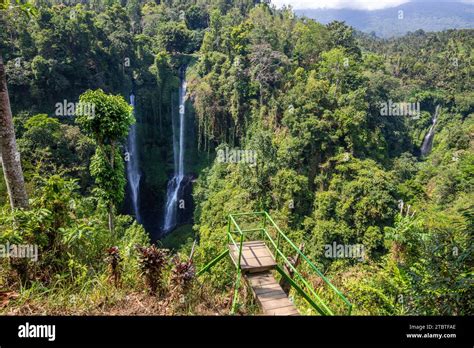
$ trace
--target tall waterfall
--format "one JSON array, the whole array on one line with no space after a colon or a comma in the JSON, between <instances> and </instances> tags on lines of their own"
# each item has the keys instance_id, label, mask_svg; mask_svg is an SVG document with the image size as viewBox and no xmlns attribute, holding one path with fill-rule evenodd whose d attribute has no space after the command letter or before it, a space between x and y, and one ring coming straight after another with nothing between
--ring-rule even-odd
<instances>
[{"instance_id":1,"label":"tall waterfall","mask_svg":"<svg viewBox=\"0 0 474 348\"><path fill-rule=\"evenodd\" d=\"M177 212L181 186L184 178L184 160L185 144L184 140L185 122L185 112L186 90L187 85L186 78L186 70L183 66L180 71L179 105L179 119L178 132L176 129L176 122L173 117L172 123L173 135L174 172L172 179L168 182L163 229L165 233L173 229L177 223Z\"/></svg>"},{"instance_id":2,"label":"tall waterfall","mask_svg":"<svg viewBox=\"0 0 474 348\"><path fill-rule=\"evenodd\" d=\"M136 124L133 124L130 129L128 136L127 145L127 178L130 186L130 190L132 203L133 212L135 216L136 221L140 223L141 219L138 202L139 196L139 190L141 175L140 175L138 159L137 139L136 128ZM133 93L130 96L130 105L135 109L135 97Z\"/></svg>"},{"instance_id":3,"label":"tall waterfall","mask_svg":"<svg viewBox=\"0 0 474 348\"><path fill-rule=\"evenodd\" d=\"M424 139L421 149L421 154L422 156L426 156L431 151L433 143L433 140L435 132L435 128L439 114L440 110L440 106L438 104L436 107L435 113L432 120L432 125L429 130Z\"/></svg>"}]
</instances>

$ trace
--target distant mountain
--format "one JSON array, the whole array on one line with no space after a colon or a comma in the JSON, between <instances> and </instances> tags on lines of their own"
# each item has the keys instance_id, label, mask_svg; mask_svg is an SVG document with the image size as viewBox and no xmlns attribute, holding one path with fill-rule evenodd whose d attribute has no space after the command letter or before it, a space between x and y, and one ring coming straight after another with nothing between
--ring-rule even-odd
<instances>
[{"instance_id":1,"label":"distant mountain","mask_svg":"<svg viewBox=\"0 0 474 348\"><path fill-rule=\"evenodd\" d=\"M361 31L368 33L374 33L380 37L387 38L395 36L401 36L409 32L413 32L419 29L426 31L440 31L448 29L459 29L474 28L474 5L466 3L449 1L434 1L419 0L407 3L396 7L380 10L375 10L371 11L367 10L337 9L308 9L294 10L297 15L314 19L319 22L326 24L334 20L344 21L348 24ZM403 14L403 19L399 19L399 14Z\"/></svg>"}]
</instances>

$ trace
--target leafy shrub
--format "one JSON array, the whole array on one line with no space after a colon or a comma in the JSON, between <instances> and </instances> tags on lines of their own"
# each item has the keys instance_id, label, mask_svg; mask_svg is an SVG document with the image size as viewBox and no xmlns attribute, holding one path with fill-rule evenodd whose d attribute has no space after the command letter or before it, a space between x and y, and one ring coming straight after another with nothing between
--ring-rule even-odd
<instances>
[{"instance_id":1,"label":"leafy shrub","mask_svg":"<svg viewBox=\"0 0 474 348\"><path fill-rule=\"evenodd\" d=\"M150 293L153 295L161 293L164 289L163 272L168 264L168 251L165 249L159 249L154 245L148 247L142 246L137 246L137 250L139 251L139 260L142 274L144 277Z\"/></svg>"},{"instance_id":2,"label":"leafy shrub","mask_svg":"<svg viewBox=\"0 0 474 348\"><path fill-rule=\"evenodd\" d=\"M111 277L112 277L115 285L117 288L120 284L121 272L121 267L122 257L121 259L119 248L116 246L114 246L108 249L107 250L107 261L108 261L111 273Z\"/></svg>"},{"instance_id":3,"label":"leafy shrub","mask_svg":"<svg viewBox=\"0 0 474 348\"><path fill-rule=\"evenodd\" d=\"M178 291L181 293L185 293L190 287L195 277L195 268L192 260L185 261L181 261L178 255L173 258L174 267L171 274L171 282L173 289Z\"/></svg>"}]
</instances>

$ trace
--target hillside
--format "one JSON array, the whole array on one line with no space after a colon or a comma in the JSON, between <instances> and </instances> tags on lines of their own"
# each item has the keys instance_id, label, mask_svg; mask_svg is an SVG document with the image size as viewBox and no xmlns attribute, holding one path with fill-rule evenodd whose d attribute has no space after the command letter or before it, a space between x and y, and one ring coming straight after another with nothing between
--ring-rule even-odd
<instances>
[{"instance_id":1,"label":"hillside","mask_svg":"<svg viewBox=\"0 0 474 348\"><path fill-rule=\"evenodd\" d=\"M257 0L169 0L160 2L141 0L64 3L58 0L43 0L37 9L19 4L3 10L0 21L0 147L2 162L0 186L0 314L43 314L258 315L278 309L281 314L385 316L468 316L474 314L473 270L474 258L474 29L452 29L440 32L419 31L386 40L356 33L352 27L339 21L325 25ZM262 304L266 293L275 302Z\"/></svg>"},{"instance_id":2,"label":"hillside","mask_svg":"<svg viewBox=\"0 0 474 348\"><path fill-rule=\"evenodd\" d=\"M470 4L450 1L422 1L411 2L392 8L371 11L365 10L341 9L302 9L294 11L298 15L314 19L319 22L326 24L334 20L344 21L358 30L367 33L375 33L376 36L384 38L403 35L409 32L414 32L420 29L426 31L442 31L448 29L465 29L474 27L474 4ZM403 19L399 19L399 11L403 11Z\"/></svg>"}]
</instances>

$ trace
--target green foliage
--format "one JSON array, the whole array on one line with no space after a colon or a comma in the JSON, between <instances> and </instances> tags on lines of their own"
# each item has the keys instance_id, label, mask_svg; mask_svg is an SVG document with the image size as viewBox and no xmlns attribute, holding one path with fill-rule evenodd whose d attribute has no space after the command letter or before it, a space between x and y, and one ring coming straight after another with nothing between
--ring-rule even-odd
<instances>
[{"instance_id":1,"label":"green foliage","mask_svg":"<svg viewBox=\"0 0 474 348\"><path fill-rule=\"evenodd\" d=\"M189 41L191 41L191 32L189 31L184 23L169 22L169 23L164 24L159 27L158 35L160 39L160 46L165 50L172 53L182 52L183 53L189 53Z\"/></svg>"},{"instance_id":2,"label":"green foliage","mask_svg":"<svg viewBox=\"0 0 474 348\"><path fill-rule=\"evenodd\" d=\"M45 114L41 114L30 117L24 114L14 118L18 140L18 145L21 153L28 154L28 158L23 158L22 166L25 172L26 178L31 177L37 174L41 175L53 172L61 172L72 177L79 178L81 187L84 191L90 184L90 176L88 170L88 164L93 151L93 143L90 139L80 132L78 127L62 123L56 118L49 117Z\"/></svg>"},{"instance_id":3,"label":"green foliage","mask_svg":"<svg viewBox=\"0 0 474 348\"><path fill-rule=\"evenodd\" d=\"M126 102L122 96L107 95L100 89L93 91L87 91L80 96L80 103L88 104L93 106L93 112L86 112L76 117L76 121L88 135L96 141L99 146L104 145L112 145L119 140L124 138L128 134L129 128L134 122L132 111L132 107Z\"/></svg>"},{"instance_id":4,"label":"green foliage","mask_svg":"<svg viewBox=\"0 0 474 348\"><path fill-rule=\"evenodd\" d=\"M227 217L230 212L268 210L292 241L305 243L305 252L353 303L355 315L468 315L474 312L472 305L473 158L472 30L452 30L436 33L418 31L399 38L383 40L357 33L340 21L325 26L308 19L295 17L288 8L279 10L261 1L174 1L154 2L133 0L120 4L106 1L66 6L41 6L36 17L16 16L18 1L3 19L2 42L19 146L32 198L31 211L0 211L0 242L38 243L41 257L39 264L7 265L27 277L30 286L22 292L22 302L51 295L58 305L74 308L71 293L109 299L121 291L108 285L107 252L114 245L120 250L123 287L128 291L143 291L140 273L152 270L155 290L172 279L180 296L186 293L186 306L172 295L177 313L188 313L203 300L202 292L182 280L227 248L225 233ZM177 232L184 236L167 238L163 243L187 253L194 235L199 241L192 263L177 257L174 275L150 262L139 262L135 245L151 245L145 232L131 217L118 215L115 220L115 234L108 233L107 219L123 199L125 182L121 145L134 119L130 105L120 96L135 93L138 136L143 177L142 188L159 208L171 164L171 117L176 99L178 67L187 64L190 109L195 113L198 150L189 155L201 166L193 191L195 205L193 234L186 226ZM234 266L228 260L217 265L199 281L212 290L212 303L220 296L227 297L234 280ZM95 112L76 115L77 128L66 117L49 117L58 101L79 99L81 103L93 103ZM420 118L381 116L380 102L420 102ZM324 257L324 247L331 243L364 245L364 259ZM256 163L222 163L214 160L217 151L227 147L256 152ZM422 159L418 151L431 125L436 106L441 106L431 153ZM328 303L339 309L337 299L314 279L308 278ZM0 284L14 284L8 272L0 273ZM304 314L308 307L300 297L294 301ZM91 191L90 174L96 179ZM5 188L0 185L0 195L5 197Z\"/></svg>"},{"instance_id":5,"label":"green foliage","mask_svg":"<svg viewBox=\"0 0 474 348\"><path fill-rule=\"evenodd\" d=\"M327 25L331 38L332 45L336 47L342 47L348 50L348 52L357 56L360 56L360 49L357 45L354 35L353 29L347 25L343 22L337 21L333 21Z\"/></svg>"},{"instance_id":6,"label":"green foliage","mask_svg":"<svg viewBox=\"0 0 474 348\"><path fill-rule=\"evenodd\" d=\"M311 21L304 23L298 21L295 26L294 36L297 40L295 44L294 55L298 61L299 65L309 70L315 67L320 57L321 53L325 51L329 42L328 37L328 32L324 26L316 22Z\"/></svg>"},{"instance_id":7,"label":"green foliage","mask_svg":"<svg viewBox=\"0 0 474 348\"><path fill-rule=\"evenodd\" d=\"M128 105L122 96L107 95L101 89L94 91L88 91L81 95L80 102L89 105L93 106L92 111L77 116L76 121L90 137L94 139L97 145L96 152L91 161L90 168L91 174L95 179L97 187L96 194L108 204L118 204L123 200L126 181L124 171L124 162L117 146L118 142L124 138L128 133L130 125L134 122L132 111L132 107Z\"/></svg>"},{"instance_id":8,"label":"green foliage","mask_svg":"<svg viewBox=\"0 0 474 348\"><path fill-rule=\"evenodd\" d=\"M118 149L113 150L106 146L105 152L102 147L98 147L95 154L91 159L90 170L91 174L94 178L97 186L95 193L106 202L111 202L120 203L124 199L126 180L124 173L124 164L122 156ZM113 155L114 157L113 161L114 165L112 166L108 156L114 151Z\"/></svg>"},{"instance_id":9,"label":"green foliage","mask_svg":"<svg viewBox=\"0 0 474 348\"><path fill-rule=\"evenodd\" d=\"M434 269L428 266L441 264L427 245L449 245L449 241L439 237L449 232L441 224L428 222L431 217L439 219L457 202L465 200L472 192L472 114L468 92L472 82L466 77L472 72L467 63L471 55L472 31L450 31L442 33L417 33L401 38L384 41L354 34L353 30L342 22L333 22L326 26L310 21L288 17L285 9L277 11L263 5L254 7L247 17L230 19L220 11L211 14L210 29L205 36L196 70L197 76L190 86L199 126L200 142L209 153L229 145L256 151L258 160L254 168L244 164L215 163L202 173L194 189L196 230L201 240L196 259L203 264L223 250L226 214L236 211L268 210L277 217L279 225L297 242L305 241L305 253L324 269L355 305L355 313L372 315L465 313L473 310L458 297L468 289L466 268L456 273L456 289L449 295L446 288L455 282L433 274ZM420 102L422 116L418 119L380 116L380 103L390 101ZM356 259L329 259L324 257L324 246L335 242L341 244L363 244L366 258L360 262ZM433 152L424 160L420 159L418 150L430 126L436 105L444 106L436 124ZM217 264L209 278L212 284L224 288L232 279L217 277L229 271L229 264ZM454 264L451 259L435 272L443 273ZM460 237L464 228L457 224L450 232ZM404 214L397 214L397 203L406 201ZM335 299L324 291L323 297L335 306ZM448 68L454 57L459 64L455 70ZM436 294L438 300L429 302L427 293ZM230 40L222 40L222 33L230 33ZM424 291L415 283L423 278ZM470 250L469 242L462 250ZM446 305L449 297L453 306ZM406 214L408 203L412 209Z\"/></svg>"},{"instance_id":10,"label":"green foliage","mask_svg":"<svg viewBox=\"0 0 474 348\"><path fill-rule=\"evenodd\" d=\"M192 228L192 224L183 225L176 228L172 233L168 234L160 239L160 244L163 248L175 251L181 250L190 251L195 237L195 234Z\"/></svg>"}]
</instances>

